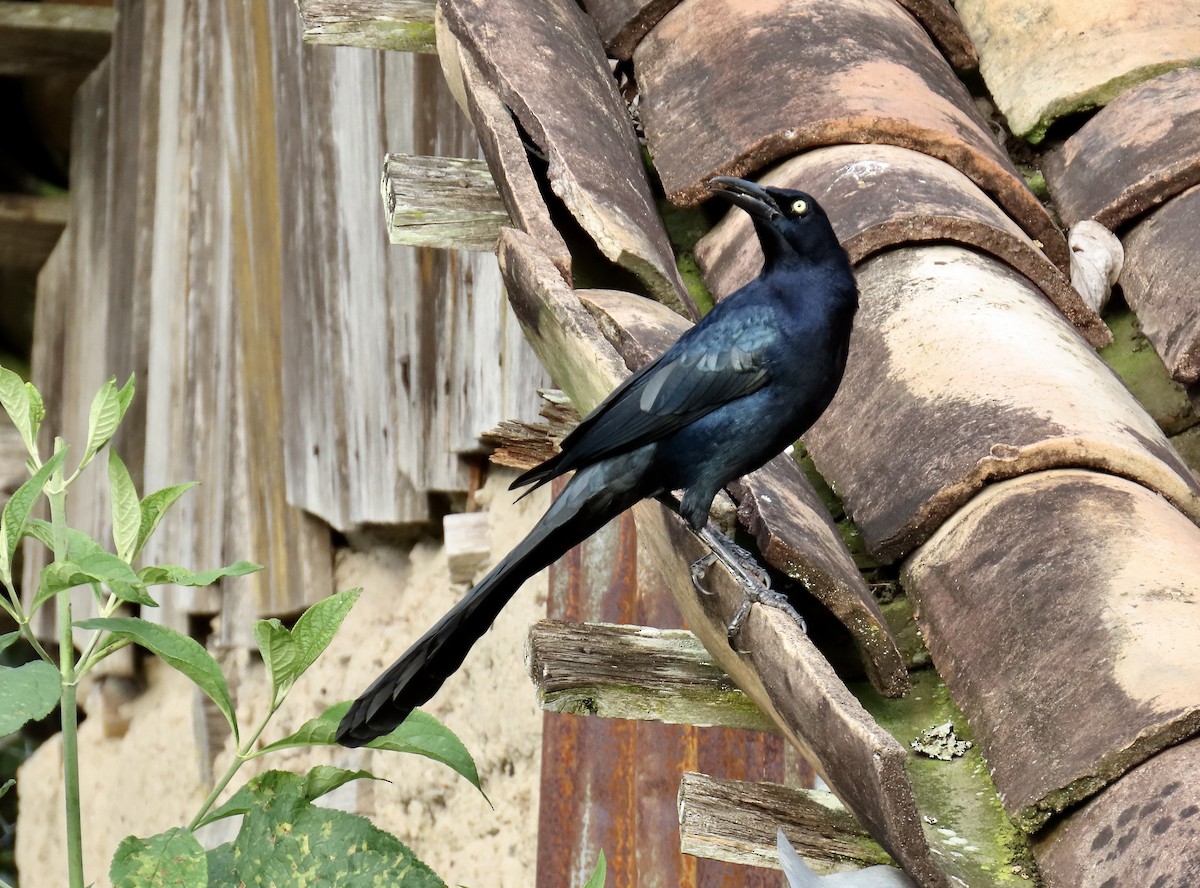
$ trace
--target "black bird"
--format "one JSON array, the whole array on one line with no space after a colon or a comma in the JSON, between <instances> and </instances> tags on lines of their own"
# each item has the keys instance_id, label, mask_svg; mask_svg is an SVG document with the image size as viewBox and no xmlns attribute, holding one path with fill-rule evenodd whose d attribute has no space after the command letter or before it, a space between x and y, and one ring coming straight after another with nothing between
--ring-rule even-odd
<instances>
[{"instance_id":1,"label":"black bird","mask_svg":"<svg viewBox=\"0 0 1200 888\"><path fill-rule=\"evenodd\" d=\"M709 187L751 215L766 259L758 278L719 303L666 352L627 378L561 442L561 453L519 477L512 486L541 485L572 470L576 473L528 536L355 701L339 725L336 740L346 746L361 746L397 727L414 708L432 698L522 584L639 500L684 489L679 512L695 531L705 527L714 496L728 483L760 467L802 435L828 407L842 379L858 294L851 264L823 210L811 196L799 191L762 187L745 180L717 176Z\"/></svg>"}]
</instances>

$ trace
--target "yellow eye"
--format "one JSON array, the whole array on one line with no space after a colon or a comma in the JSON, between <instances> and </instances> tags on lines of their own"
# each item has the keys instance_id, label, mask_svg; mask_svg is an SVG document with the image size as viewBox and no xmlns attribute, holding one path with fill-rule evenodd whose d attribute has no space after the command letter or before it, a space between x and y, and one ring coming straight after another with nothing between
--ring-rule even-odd
<instances>
[{"instance_id":1,"label":"yellow eye","mask_svg":"<svg viewBox=\"0 0 1200 888\"><path fill-rule=\"evenodd\" d=\"M796 199L791 206L792 213L796 216L803 216L808 212L809 206L806 200L802 199Z\"/></svg>"}]
</instances>

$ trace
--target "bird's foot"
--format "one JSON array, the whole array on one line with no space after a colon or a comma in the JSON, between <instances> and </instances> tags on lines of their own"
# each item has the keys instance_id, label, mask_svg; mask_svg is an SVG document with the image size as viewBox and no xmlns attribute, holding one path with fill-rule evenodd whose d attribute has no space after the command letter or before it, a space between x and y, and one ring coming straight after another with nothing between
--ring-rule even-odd
<instances>
[{"instance_id":1,"label":"bird's foot","mask_svg":"<svg viewBox=\"0 0 1200 888\"><path fill-rule=\"evenodd\" d=\"M712 594L700 584L705 572L717 559L721 560L730 571L743 589L743 600L727 628L727 634L731 647L740 653L747 653L736 643L753 604L758 603L783 610L795 620L803 631L808 631L805 622L792 606L786 595L772 589L769 573L757 563L751 554L724 535L706 526L699 534L713 551L692 565L692 575L694 586L704 594Z\"/></svg>"},{"instance_id":2,"label":"bird's foot","mask_svg":"<svg viewBox=\"0 0 1200 888\"><path fill-rule=\"evenodd\" d=\"M718 556L714 552L710 552L693 562L690 566L690 573L692 582L695 589L701 594L707 596L714 594L703 585L703 580L707 573L708 568L718 560Z\"/></svg>"}]
</instances>

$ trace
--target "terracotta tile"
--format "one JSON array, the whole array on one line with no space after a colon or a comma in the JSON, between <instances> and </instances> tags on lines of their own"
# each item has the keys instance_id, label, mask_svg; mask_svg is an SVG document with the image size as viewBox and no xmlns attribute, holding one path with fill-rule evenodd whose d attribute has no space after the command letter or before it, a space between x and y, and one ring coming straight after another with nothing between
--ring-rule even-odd
<instances>
[{"instance_id":1,"label":"terracotta tile","mask_svg":"<svg viewBox=\"0 0 1200 888\"><path fill-rule=\"evenodd\" d=\"M954 246L900 248L866 260L857 270L861 296L845 379L831 406L804 439L819 469L840 496L873 555L890 561L911 551L988 482L1055 467L1086 466L1141 480L1200 520L1200 488L1156 425L1108 367L1031 285L994 259Z\"/></svg>"},{"instance_id":2,"label":"terracotta tile","mask_svg":"<svg viewBox=\"0 0 1200 888\"><path fill-rule=\"evenodd\" d=\"M974 70L978 65L978 56L974 46L950 0L895 0L919 21L954 68L963 71Z\"/></svg>"},{"instance_id":3,"label":"terracotta tile","mask_svg":"<svg viewBox=\"0 0 1200 888\"><path fill-rule=\"evenodd\" d=\"M630 59L637 45L644 37L680 0L583 0L583 5L594 24L608 52L618 59Z\"/></svg>"},{"instance_id":4,"label":"terracotta tile","mask_svg":"<svg viewBox=\"0 0 1200 888\"><path fill-rule=\"evenodd\" d=\"M1200 181L1200 70L1184 67L1127 90L1099 112L1045 159L1044 173L1062 220L1070 226L1083 219L1093 219L1114 230Z\"/></svg>"},{"instance_id":5,"label":"terracotta tile","mask_svg":"<svg viewBox=\"0 0 1200 888\"><path fill-rule=\"evenodd\" d=\"M1200 380L1200 283L1200 256L1196 248L1196 236L1200 228L1200 186L1196 186L1174 198L1135 225L1122 239L1125 250L1125 262L1120 281L1126 300L1137 316L1142 331L1154 346L1171 375L1182 383L1191 384Z\"/></svg>"},{"instance_id":6,"label":"terracotta tile","mask_svg":"<svg viewBox=\"0 0 1200 888\"><path fill-rule=\"evenodd\" d=\"M1200 21L1192 0L1161 0L1151 3L1131 3L1126 0L1093 0L1084 4L1070 0L958 0L956 8L979 53L981 74L1014 133L1035 142L1040 141L1051 121L1066 114L1104 105L1132 85L1178 66L1200 63Z\"/></svg>"},{"instance_id":7,"label":"terracotta tile","mask_svg":"<svg viewBox=\"0 0 1200 888\"><path fill-rule=\"evenodd\" d=\"M1085 303L1066 278L1023 231L960 171L928 155L889 145L853 145L815 149L786 161L758 179L763 184L804 190L817 197L854 262L891 247L920 242L951 242L978 248L1007 263L1033 281L1095 347L1110 343L1111 335L1098 314ZM732 211L697 244L695 255L711 291L719 298L753 278L761 267L762 255L748 215Z\"/></svg>"},{"instance_id":8,"label":"terracotta tile","mask_svg":"<svg viewBox=\"0 0 1200 888\"><path fill-rule=\"evenodd\" d=\"M655 205L627 108L621 99L593 25L572 0L544 0L535 5L517 0L444 0L438 8L446 26L495 89L504 105L513 111L527 133L548 158L550 187L607 258L635 272L657 299L695 318L695 309L680 280L668 239Z\"/></svg>"},{"instance_id":9,"label":"terracotta tile","mask_svg":"<svg viewBox=\"0 0 1200 888\"><path fill-rule=\"evenodd\" d=\"M970 723L1008 813L1031 827L1096 791L1164 747L1200 729L1200 572L1200 529L1158 495L1129 480L1083 470L1053 470L990 486L949 519L907 563L903 577L935 664Z\"/></svg>"},{"instance_id":10,"label":"terracotta tile","mask_svg":"<svg viewBox=\"0 0 1200 888\"><path fill-rule=\"evenodd\" d=\"M740 520L754 535L765 562L798 581L842 623L852 636L873 686L886 696L902 696L909 688L906 665L878 607L820 499L793 459L783 455L733 485ZM577 290L575 294L596 319L601 329L633 371L665 350L687 329L687 322L657 303L631 294L608 290Z\"/></svg>"},{"instance_id":11,"label":"terracotta tile","mask_svg":"<svg viewBox=\"0 0 1200 888\"><path fill-rule=\"evenodd\" d=\"M1200 884L1200 740L1191 740L1164 751L1132 771L1042 835L1033 847L1039 868L1049 888L1122 888L1129 885L1150 888L1190 888Z\"/></svg>"},{"instance_id":12,"label":"terracotta tile","mask_svg":"<svg viewBox=\"0 0 1200 888\"><path fill-rule=\"evenodd\" d=\"M636 49L634 60L641 91L641 116L664 187L673 201L696 204L707 196L706 181L714 174L746 175L808 148L834 144L882 142L920 151L955 165L1002 206L1033 239L1042 241L1050 258L1064 270L1069 266L1065 240L980 117L967 90L915 20L892 0L686 0L669 13Z\"/></svg>"}]
</instances>

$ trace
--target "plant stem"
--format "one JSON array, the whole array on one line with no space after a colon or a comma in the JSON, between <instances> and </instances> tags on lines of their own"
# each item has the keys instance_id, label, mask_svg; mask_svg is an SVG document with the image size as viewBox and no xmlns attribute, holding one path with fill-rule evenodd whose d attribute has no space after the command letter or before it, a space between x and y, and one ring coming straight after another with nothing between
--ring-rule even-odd
<instances>
[{"instance_id":1,"label":"plant stem","mask_svg":"<svg viewBox=\"0 0 1200 888\"><path fill-rule=\"evenodd\" d=\"M75 658L73 643L71 592L65 589L56 596L60 648L59 652L62 689L61 708L68 873L70 888L84 888L77 722ZM65 560L67 549L65 514L65 487L59 483L48 496L54 533L54 556L56 561ZM60 438L56 443L56 450L63 446Z\"/></svg>"},{"instance_id":2,"label":"plant stem","mask_svg":"<svg viewBox=\"0 0 1200 888\"><path fill-rule=\"evenodd\" d=\"M265 729L268 723L278 709L278 704L271 707L266 716L249 739L237 749L233 760L222 777L216 784L187 828L191 830L195 830L242 765L253 757L253 747Z\"/></svg>"}]
</instances>

